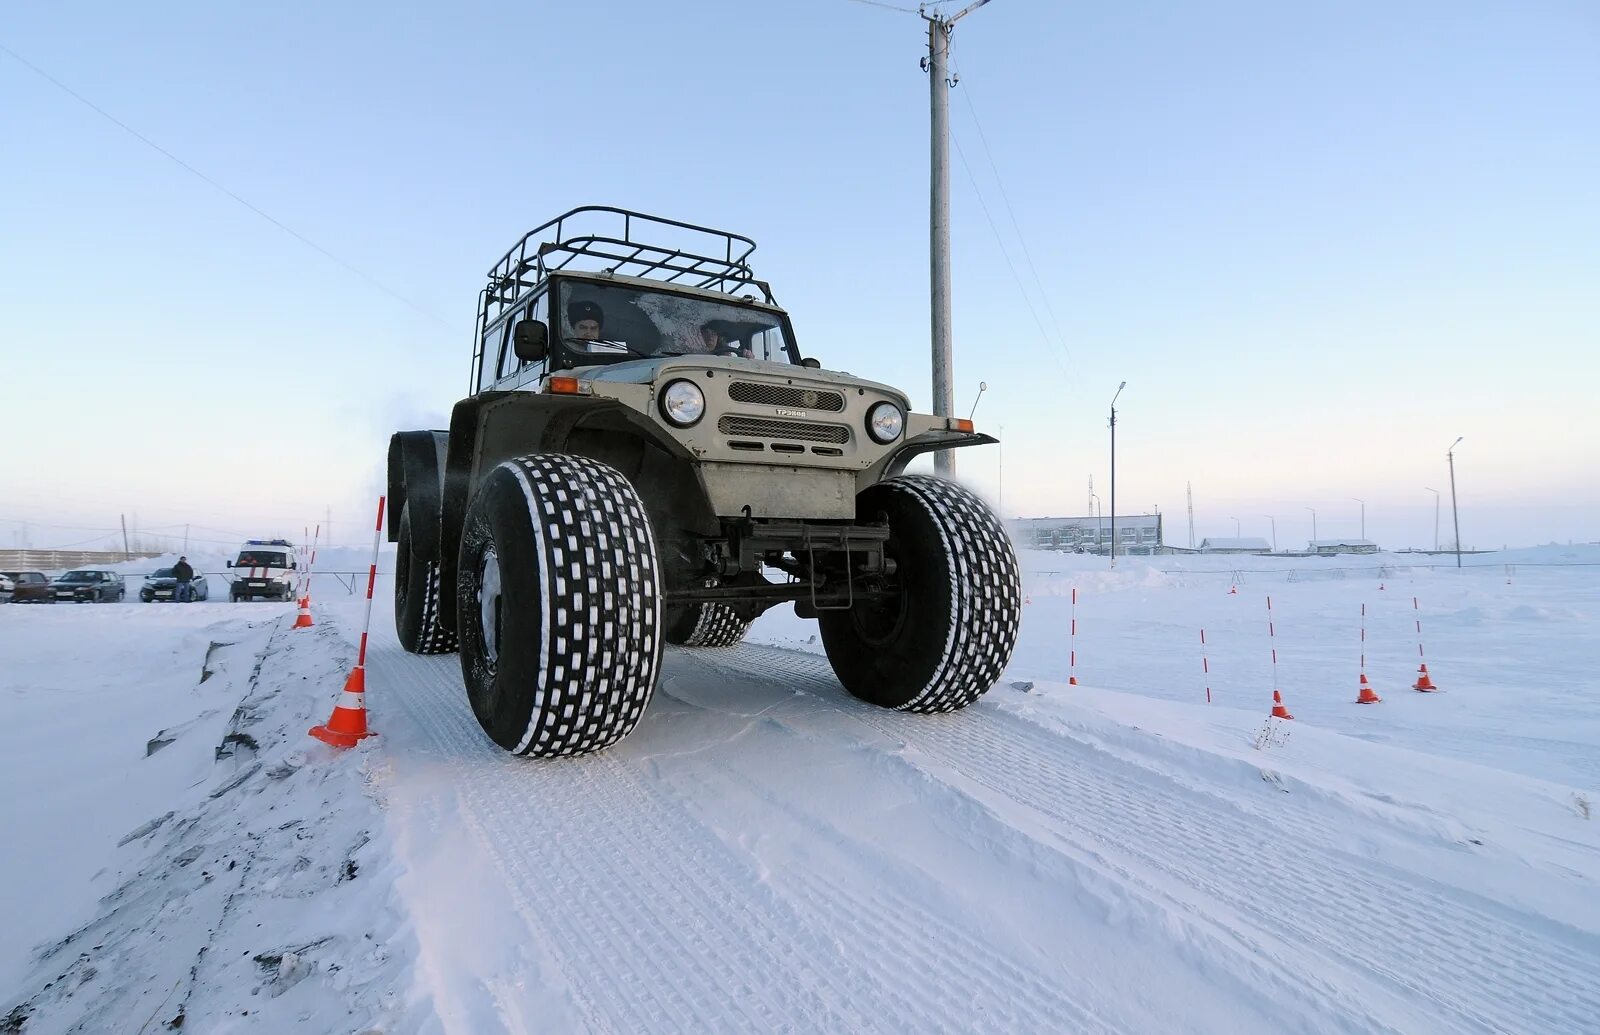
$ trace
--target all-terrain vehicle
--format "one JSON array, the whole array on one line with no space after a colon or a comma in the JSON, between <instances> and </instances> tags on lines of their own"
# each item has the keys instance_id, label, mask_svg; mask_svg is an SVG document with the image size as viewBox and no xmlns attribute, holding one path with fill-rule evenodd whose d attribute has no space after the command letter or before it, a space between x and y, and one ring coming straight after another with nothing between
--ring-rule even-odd
<instances>
[{"instance_id":1,"label":"all-terrain vehicle","mask_svg":"<svg viewBox=\"0 0 1600 1035\"><path fill-rule=\"evenodd\" d=\"M1014 648L1022 602L1017 561L1003 526L978 498L953 482L903 473L909 461L927 451L994 442L965 420L912 413L905 393L803 359L787 315L748 264L756 245L747 237L615 208L584 206L531 230L494 265L479 299L469 396L455 405L448 429L394 434L388 451L389 539L397 543L394 618L405 650L427 654L457 650L470 705L489 737L509 751L546 757L607 747L632 731L652 696L666 642L695 648L732 646L762 611L785 601L819 622L823 647L843 686L856 697L889 708L938 713L968 706L997 681Z\"/></svg>"}]
</instances>

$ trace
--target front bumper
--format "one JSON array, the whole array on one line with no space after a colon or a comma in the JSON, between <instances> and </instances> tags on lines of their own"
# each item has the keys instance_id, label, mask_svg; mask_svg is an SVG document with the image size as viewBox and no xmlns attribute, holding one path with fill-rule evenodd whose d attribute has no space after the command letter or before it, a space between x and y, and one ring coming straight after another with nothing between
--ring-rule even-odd
<instances>
[{"instance_id":1,"label":"front bumper","mask_svg":"<svg viewBox=\"0 0 1600 1035\"><path fill-rule=\"evenodd\" d=\"M51 592L51 598L60 601L90 601L96 599L101 591L93 588L70 587L72 588L54 588Z\"/></svg>"},{"instance_id":2,"label":"front bumper","mask_svg":"<svg viewBox=\"0 0 1600 1035\"><path fill-rule=\"evenodd\" d=\"M267 597L286 600L293 598L293 583L267 579L257 579L241 578L233 583L231 594L236 597Z\"/></svg>"}]
</instances>

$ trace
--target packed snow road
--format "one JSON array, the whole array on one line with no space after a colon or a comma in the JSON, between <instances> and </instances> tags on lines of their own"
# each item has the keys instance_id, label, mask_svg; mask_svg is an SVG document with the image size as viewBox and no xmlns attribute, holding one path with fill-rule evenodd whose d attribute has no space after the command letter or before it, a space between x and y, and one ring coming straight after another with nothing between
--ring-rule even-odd
<instances>
[{"instance_id":1,"label":"packed snow road","mask_svg":"<svg viewBox=\"0 0 1600 1035\"><path fill-rule=\"evenodd\" d=\"M364 603L338 590L319 598L316 628L295 630L285 605L3 609L0 627L0 779L23 792L0 797L11 852L1 853L0 1029L25 1035L128 1030L409 1033L636 1032L1600 1032L1600 829L1594 811L1596 598L1590 569L1426 576L1374 610L1386 640L1369 660L1384 703L1353 705L1346 616L1371 588L1337 579L1277 587L1293 722L1268 721L1255 660L1261 602L1196 578L1168 580L1132 565L1115 576L1074 573L1094 672L1137 693L1027 678L1060 677L1071 599L1036 583L1010 676L963 713L926 716L883 711L850 698L815 651L814 625L770 612L740 648L669 651L657 695L630 737L600 754L542 761L508 755L486 737L469 711L456 658L406 655L379 606L366 685L375 738L339 753L305 735L326 717L353 659ZM1413 593L1421 593L1445 693L1404 691ZM1217 703L1205 705L1186 633L1202 623L1216 636Z\"/></svg>"},{"instance_id":2,"label":"packed snow road","mask_svg":"<svg viewBox=\"0 0 1600 1035\"><path fill-rule=\"evenodd\" d=\"M442 859L415 876L410 904L422 935L499 942L503 969L476 986L456 973L434 990L440 1015L467 1032L522 1027L508 1017L539 1018L541 1027L603 1031L1289 1031L1591 1031L1600 1012L1595 908L1579 905L1580 885L1513 905L1449 875L1476 845L1371 816L1320 795L1293 793L1274 772L1182 750L1128 727L1106 731L1029 713L1029 696L1004 687L964 714L920 717L881 711L848 698L821 658L766 647L674 652L648 716L630 739L598 756L548 764L506 756L485 739L464 703L455 658L413 658L383 639L371 655L371 680L387 690L391 794L413 813L453 817L490 865L474 878L494 882L505 912L473 932L457 930L451 905L430 902L430 888L463 879Z\"/></svg>"}]
</instances>

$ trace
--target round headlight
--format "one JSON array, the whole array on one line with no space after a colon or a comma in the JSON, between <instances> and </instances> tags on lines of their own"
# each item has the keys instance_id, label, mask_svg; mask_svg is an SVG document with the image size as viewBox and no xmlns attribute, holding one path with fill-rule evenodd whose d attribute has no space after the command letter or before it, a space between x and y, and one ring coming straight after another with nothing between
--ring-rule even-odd
<instances>
[{"instance_id":1,"label":"round headlight","mask_svg":"<svg viewBox=\"0 0 1600 1035\"><path fill-rule=\"evenodd\" d=\"M868 433L873 440L881 444L888 444L899 438L904 428L904 415L893 402L880 402L869 410L866 425Z\"/></svg>"},{"instance_id":2,"label":"round headlight","mask_svg":"<svg viewBox=\"0 0 1600 1035\"><path fill-rule=\"evenodd\" d=\"M660 406L663 416L671 423L680 427L689 427L696 423L703 417L705 410L705 396L696 384L687 380L677 380L666 386L660 397Z\"/></svg>"}]
</instances>

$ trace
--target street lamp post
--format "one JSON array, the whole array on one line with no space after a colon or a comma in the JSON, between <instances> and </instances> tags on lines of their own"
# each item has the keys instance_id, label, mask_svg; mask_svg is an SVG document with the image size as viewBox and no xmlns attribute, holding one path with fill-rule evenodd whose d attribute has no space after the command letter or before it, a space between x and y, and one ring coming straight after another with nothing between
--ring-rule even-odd
<instances>
[{"instance_id":1,"label":"street lamp post","mask_svg":"<svg viewBox=\"0 0 1600 1035\"><path fill-rule=\"evenodd\" d=\"M1447 458L1449 465L1452 499L1452 509L1455 540L1455 551L1458 569L1461 567L1461 543L1459 531L1459 521L1456 488L1453 461L1453 450L1465 437L1457 437L1447 452Z\"/></svg>"},{"instance_id":2,"label":"street lamp post","mask_svg":"<svg viewBox=\"0 0 1600 1035\"><path fill-rule=\"evenodd\" d=\"M1304 507L1312 514L1313 530L1312 542L1316 542L1318 536L1316 520L1316 512L1315 508L1309 507Z\"/></svg>"},{"instance_id":3,"label":"street lamp post","mask_svg":"<svg viewBox=\"0 0 1600 1035\"><path fill-rule=\"evenodd\" d=\"M1111 463L1110 494L1111 517L1110 528L1111 538L1110 551L1110 567L1114 568L1117 548L1117 540L1115 498L1115 454L1116 400L1126 385L1126 381L1122 381L1113 397L1110 407L1110 453Z\"/></svg>"},{"instance_id":4,"label":"street lamp post","mask_svg":"<svg viewBox=\"0 0 1600 1035\"><path fill-rule=\"evenodd\" d=\"M1230 517L1230 519L1235 521L1236 529L1236 539L1241 537L1240 522L1237 517Z\"/></svg>"},{"instance_id":5,"label":"street lamp post","mask_svg":"<svg viewBox=\"0 0 1600 1035\"><path fill-rule=\"evenodd\" d=\"M1440 491L1429 487L1424 487L1426 491L1432 492L1435 496L1436 507L1435 510L1435 532L1433 549L1436 554L1439 550L1440 541L1439 536L1440 502Z\"/></svg>"},{"instance_id":6,"label":"street lamp post","mask_svg":"<svg viewBox=\"0 0 1600 1035\"><path fill-rule=\"evenodd\" d=\"M1101 520L1101 512L1100 499L1097 494L1091 493L1090 497L1095 509L1097 524L1096 529L1097 533L1096 542L1097 546L1104 537L1104 529Z\"/></svg>"},{"instance_id":7,"label":"street lamp post","mask_svg":"<svg viewBox=\"0 0 1600 1035\"><path fill-rule=\"evenodd\" d=\"M1358 498L1350 498L1354 501L1361 505L1360 536L1364 541L1366 539L1365 532L1365 522L1364 513L1365 501Z\"/></svg>"},{"instance_id":8,"label":"street lamp post","mask_svg":"<svg viewBox=\"0 0 1600 1035\"><path fill-rule=\"evenodd\" d=\"M1272 547L1274 555L1277 551L1276 535L1275 524L1275 517L1271 515L1262 515L1268 517L1271 523L1272 535Z\"/></svg>"}]
</instances>

